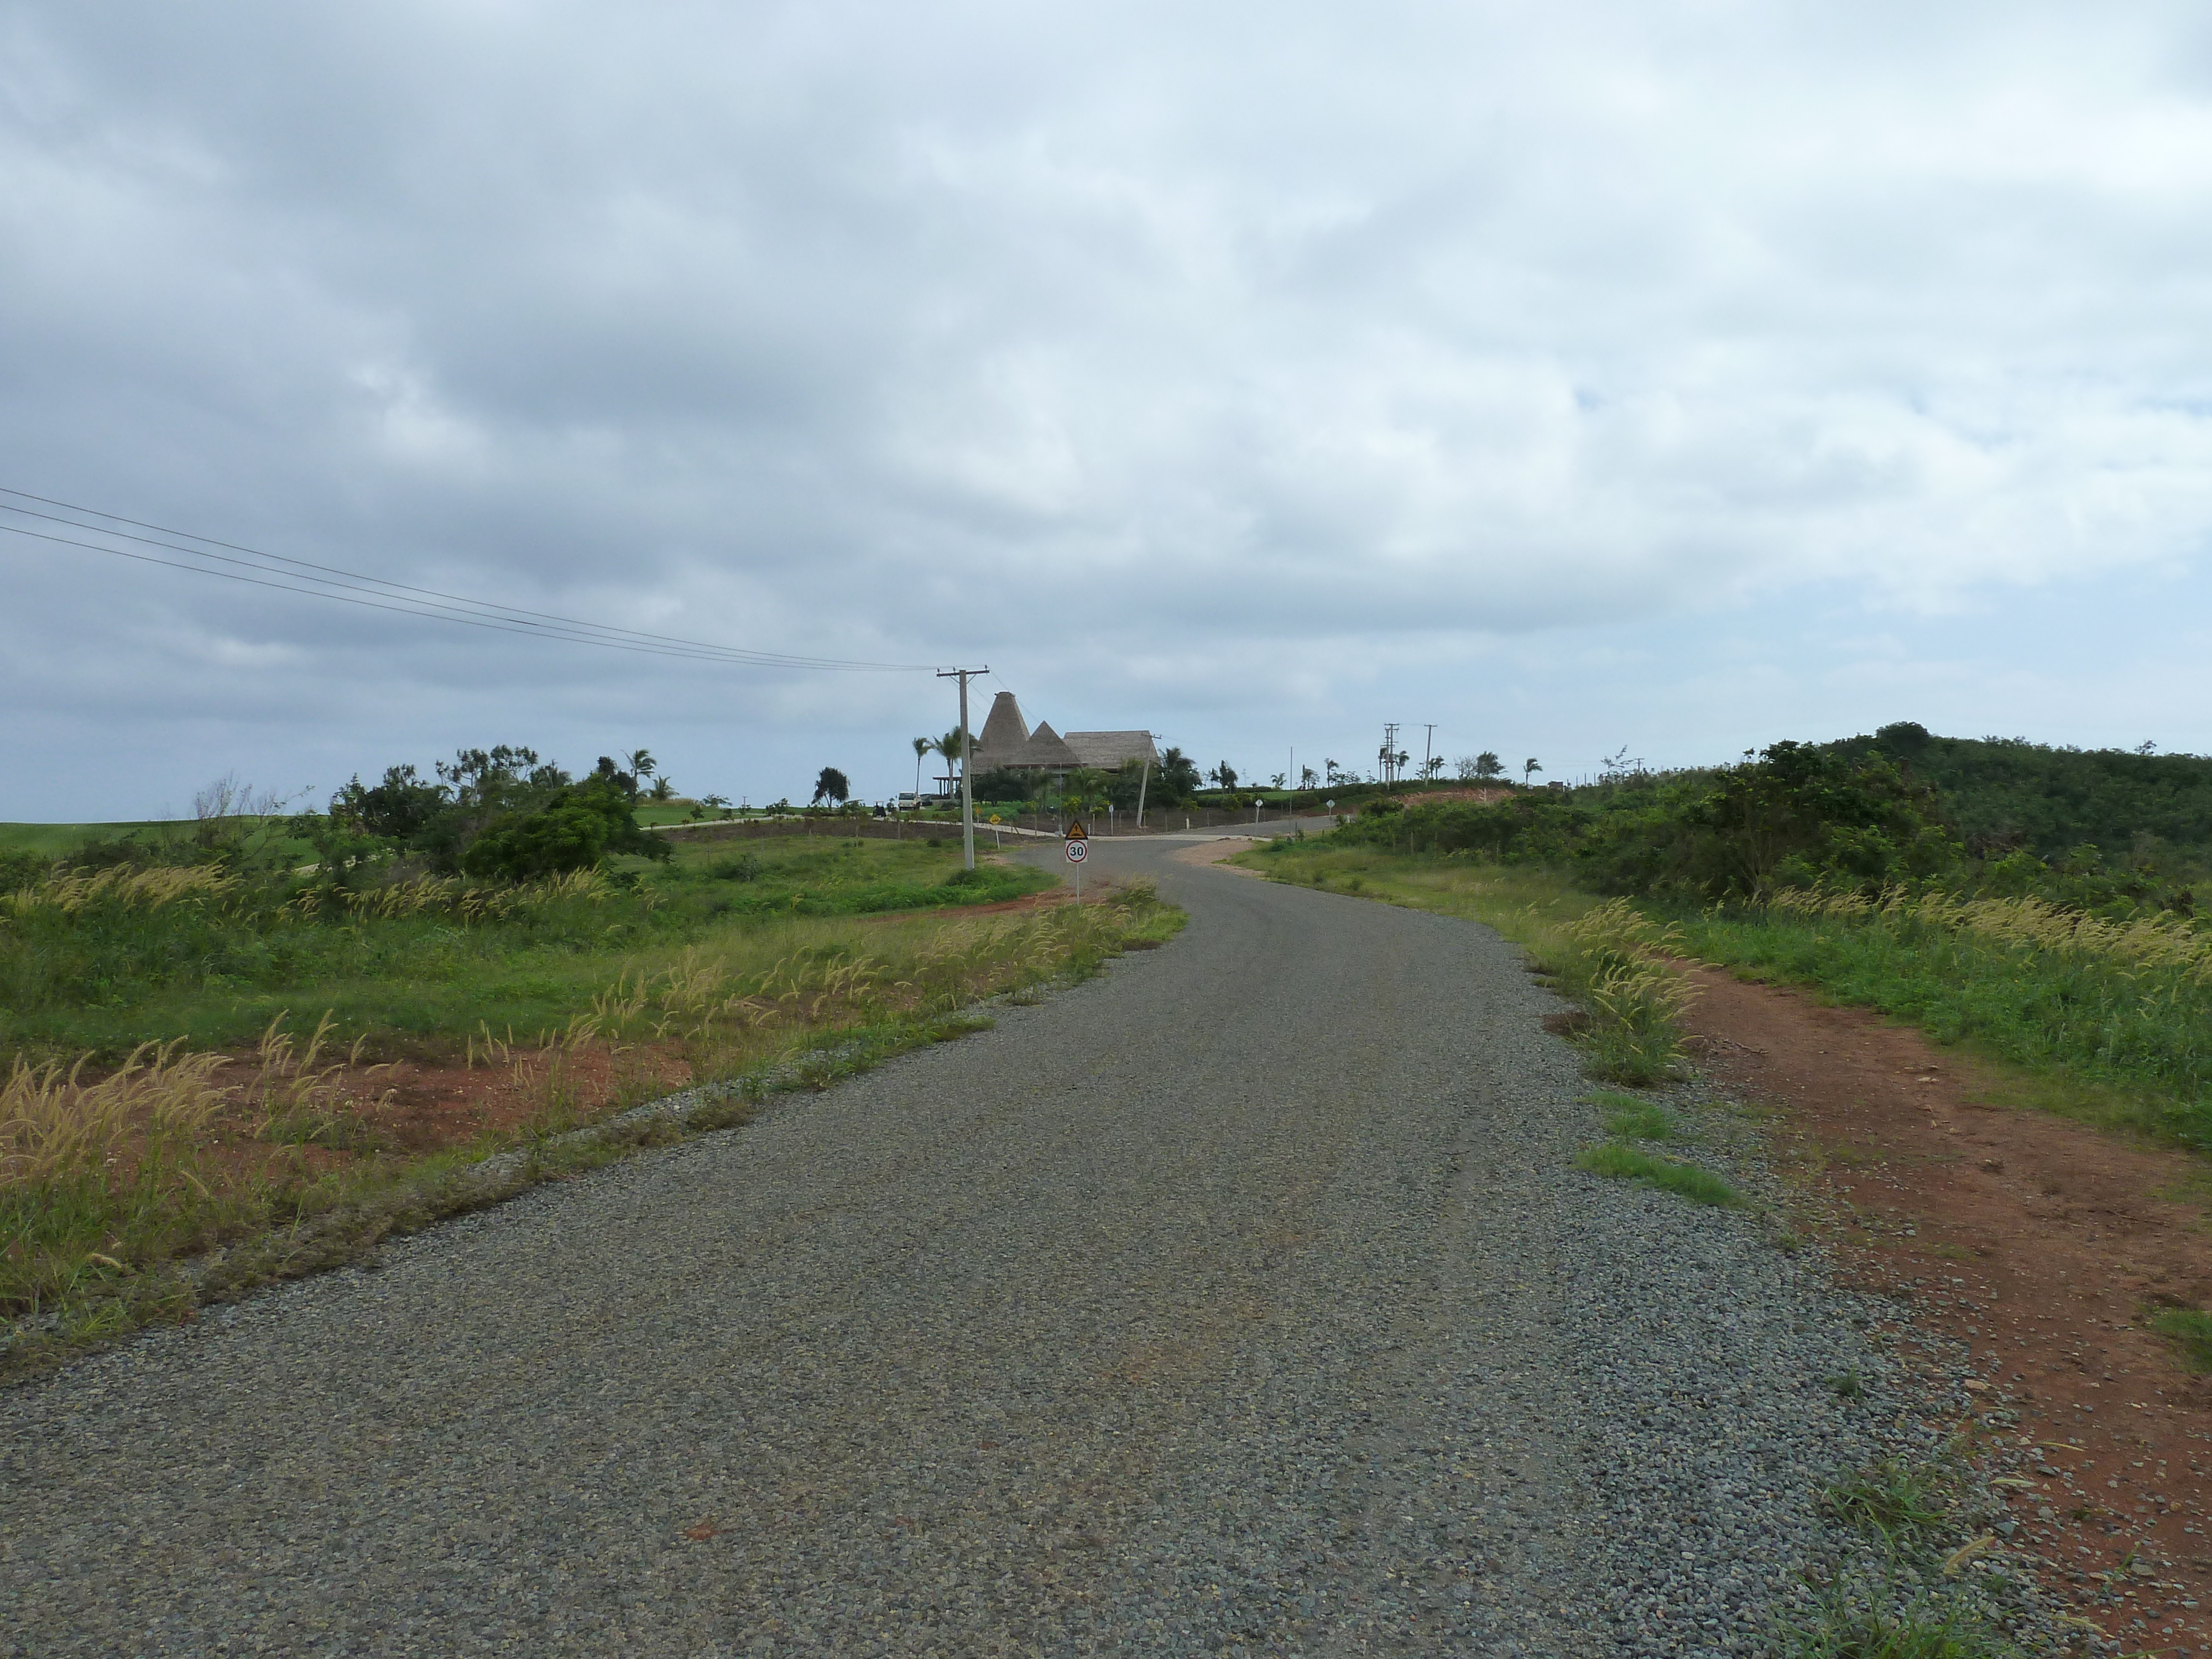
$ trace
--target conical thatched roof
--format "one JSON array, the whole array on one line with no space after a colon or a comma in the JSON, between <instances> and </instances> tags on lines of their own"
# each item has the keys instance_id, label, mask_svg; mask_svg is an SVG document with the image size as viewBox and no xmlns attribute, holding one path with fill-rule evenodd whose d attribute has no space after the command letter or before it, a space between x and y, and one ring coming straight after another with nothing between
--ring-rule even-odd
<instances>
[{"instance_id":1,"label":"conical thatched roof","mask_svg":"<svg viewBox=\"0 0 2212 1659\"><path fill-rule=\"evenodd\" d=\"M979 773L1013 763L1030 738L1029 729L1014 694L1002 690L995 696L986 721L973 744L975 767Z\"/></svg>"},{"instance_id":2,"label":"conical thatched roof","mask_svg":"<svg viewBox=\"0 0 2212 1659\"><path fill-rule=\"evenodd\" d=\"M1078 756L1053 729L1048 722L1040 724L1030 736L1014 764L1027 767L1074 769L1084 764Z\"/></svg>"}]
</instances>

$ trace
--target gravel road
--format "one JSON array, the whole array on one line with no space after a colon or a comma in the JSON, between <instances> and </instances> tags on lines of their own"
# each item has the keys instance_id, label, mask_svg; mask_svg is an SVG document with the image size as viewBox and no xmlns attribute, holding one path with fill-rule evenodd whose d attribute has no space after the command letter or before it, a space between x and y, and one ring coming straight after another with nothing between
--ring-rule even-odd
<instances>
[{"instance_id":1,"label":"gravel road","mask_svg":"<svg viewBox=\"0 0 2212 1659\"><path fill-rule=\"evenodd\" d=\"M1550 1002L1495 936L1470 924L1164 862L1162 844L1097 843L1092 869L1152 869L1194 919L1180 939L967 1038L773 1109L751 1126L636 1158L387 1248L380 1267L290 1285L0 1396L0 1652L57 1654L1692 1654L1748 1652L1789 1570L1822 1544L1810 1492L1872 1444L1822 1378L1873 1360L1810 1258L1775 1249L1760 1219L1576 1173L1570 1154L1596 1131L1572 1052L1539 1027Z\"/></svg>"}]
</instances>

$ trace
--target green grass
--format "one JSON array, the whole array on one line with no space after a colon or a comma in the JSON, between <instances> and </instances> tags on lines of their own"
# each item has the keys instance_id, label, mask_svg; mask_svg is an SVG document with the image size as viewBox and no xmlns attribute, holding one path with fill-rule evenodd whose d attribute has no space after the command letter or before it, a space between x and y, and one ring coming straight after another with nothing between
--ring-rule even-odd
<instances>
[{"instance_id":1,"label":"green grass","mask_svg":"<svg viewBox=\"0 0 2212 1659\"><path fill-rule=\"evenodd\" d=\"M2189 1370L2200 1373L2212 1372L2212 1314L2197 1309L2171 1308L2159 1310L2148 1321L2153 1330L2172 1343Z\"/></svg>"},{"instance_id":2,"label":"green grass","mask_svg":"<svg viewBox=\"0 0 2212 1659\"><path fill-rule=\"evenodd\" d=\"M1969 1607L1946 1604L1923 1593L1897 1606L1889 1596L1872 1597L1831 1592L1810 1618L1784 1627L1779 1633L1776 1650L1780 1659L2024 1659L2021 1649Z\"/></svg>"},{"instance_id":3,"label":"green grass","mask_svg":"<svg viewBox=\"0 0 2212 1659\"><path fill-rule=\"evenodd\" d=\"M1607 1109L1606 1125L1609 1137L1624 1141L1667 1141L1677 1138L1678 1131L1672 1115L1661 1106L1631 1096L1608 1091L1600 1091L1588 1097L1590 1103Z\"/></svg>"},{"instance_id":4,"label":"green grass","mask_svg":"<svg viewBox=\"0 0 2212 1659\"><path fill-rule=\"evenodd\" d=\"M923 843L793 836L730 844L680 845L668 864L617 872L636 884L523 907L504 920L469 922L446 909L401 916L303 916L294 901L309 884L297 876L246 883L232 898L143 907L107 904L70 914L43 906L0 919L0 1066L12 1054L43 1060L88 1053L112 1060L143 1040L183 1037L195 1048L247 1044L281 1012L310 1019L331 1009L343 1040L367 1036L370 1058L446 1057L481 1029L528 1039L562 1025L627 969L653 969L691 946L765 963L798 951L843 948L858 919L1004 900L1052 884L1053 876L1024 866L986 866L965 876L957 848L930 848Z\"/></svg>"},{"instance_id":5,"label":"green grass","mask_svg":"<svg viewBox=\"0 0 2212 1659\"><path fill-rule=\"evenodd\" d=\"M2212 1151L2212 986L2183 974L2046 950L2009 948L1977 937L1896 919L1808 916L1782 911L1735 908L1680 919L1690 952L1755 979L1810 985L1839 1002L1868 1007L1923 1030L1932 1040L2017 1071L2025 1103L2106 1127L2136 1129L2202 1151Z\"/></svg>"},{"instance_id":6,"label":"green grass","mask_svg":"<svg viewBox=\"0 0 2212 1659\"><path fill-rule=\"evenodd\" d=\"M1824 1514L1871 1537L1892 1553L1927 1553L1957 1529L1954 1516L1959 1479L1957 1471L1945 1462L1911 1463L1891 1457L1869 1466L1832 1484L1820 1495L1820 1506Z\"/></svg>"},{"instance_id":7,"label":"green grass","mask_svg":"<svg viewBox=\"0 0 2212 1659\"><path fill-rule=\"evenodd\" d=\"M145 838L189 832L191 821L150 820L98 823L0 823L0 852L26 852L53 859L89 841L120 839L130 836Z\"/></svg>"},{"instance_id":8,"label":"green grass","mask_svg":"<svg viewBox=\"0 0 2212 1659\"><path fill-rule=\"evenodd\" d=\"M1724 1179L1706 1170L1613 1140L1584 1148L1575 1155L1576 1167L1604 1177L1632 1179L1701 1204L1723 1207L1741 1207L1745 1201Z\"/></svg>"}]
</instances>

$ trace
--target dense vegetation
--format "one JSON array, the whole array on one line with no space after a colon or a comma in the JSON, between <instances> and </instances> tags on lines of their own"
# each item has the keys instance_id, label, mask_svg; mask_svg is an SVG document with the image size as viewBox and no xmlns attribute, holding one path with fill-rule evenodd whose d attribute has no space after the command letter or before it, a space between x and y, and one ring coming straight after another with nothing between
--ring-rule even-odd
<instances>
[{"instance_id":1,"label":"dense vegetation","mask_svg":"<svg viewBox=\"0 0 2212 1659\"><path fill-rule=\"evenodd\" d=\"M2180 860L2200 866L2212 861L2212 757L2050 747L2020 738L1963 739L1933 736L1915 723L1900 723L1829 746L1844 755L1881 753L1910 777L1935 787L1952 825L1978 854L2025 849L2049 860L2085 842L2097 846L2108 863Z\"/></svg>"},{"instance_id":2,"label":"dense vegetation","mask_svg":"<svg viewBox=\"0 0 2212 1659\"><path fill-rule=\"evenodd\" d=\"M2042 802L2036 846L2015 834L1963 830L1960 802L1893 749L1916 747L1895 726L1874 737L1822 744L1782 742L1733 766L1668 774L1632 774L1586 788L1524 791L1490 805L1386 795L1370 799L1340 837L1347 842L1534 863L1568 871L1596 892L1715 901L1743 900L1784 890L1849 890L1871 894L1903 884L2017 897L2032 895L2105 915L2128 915L2143 908L2191 912L2202 867L2183 849L2203 843L2209 831L2183 811L2191 773L2174 765L2212 767L2189 757L2107 756L2101 758L2168 766L2158 791L2147 791L2132 774L2113 787L2089 790L2084 817L2069 817L2060 797ZM2154 807L2176 836L2129 827L2129 803ZM1967 807L1991 823L2006 795L1972 793ZM2076 751L2041 750L2057 778L2073 778ZM1954 750L2005 747L1929 738Z\"/></svg>"}]
</instances>

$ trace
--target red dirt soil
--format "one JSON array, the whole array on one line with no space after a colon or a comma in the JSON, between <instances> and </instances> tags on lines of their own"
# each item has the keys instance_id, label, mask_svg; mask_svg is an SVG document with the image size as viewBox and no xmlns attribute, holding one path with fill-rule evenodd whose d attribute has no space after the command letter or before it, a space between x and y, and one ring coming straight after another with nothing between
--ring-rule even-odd
<instances>
[{"instance_id":1,"label":"red dirt soil","mask_svg":"<svg viewBox=\"0 0 2212 1659\"><path fill-rule=\"evenodd\" d=\"M2069 1600L2102 1589L2085 1576L2118 1569L2133 1550L2155 1566L2154 1577L2135 1577L2126 1611L2099 1605L2090 1615L2136 1652L2205 1652L2211 1633L2212 1542L2204 1533L2212 1451L2212 1379L2191 1374L2145 1322L2161 1306L2204 1307L2212 1298L2212 1242L2203 1206L2174 1195L2203 1188L2203 1163L2184 1152L2135 1144L2063 1119L2008 1105L1995 1076L1869 1012L1827 1006L1801 992L1742 982L1717 969L1697 967L1692 1048L1707 1078L1747 1100L1778 1109L1783 1144L1818 1166L1817 1188L1849 1220L1830 1238L1849 1282L1908 1303L1915 1324L1968 1346L1990 1386L1978 1396L2018 1413L2018 1427L1987 1431L2034 1445L2023 1475L2037 1490L2010 1492L2016 1548L2046 1557L2045 1587Z\"/></svg>"}]
</instances>

